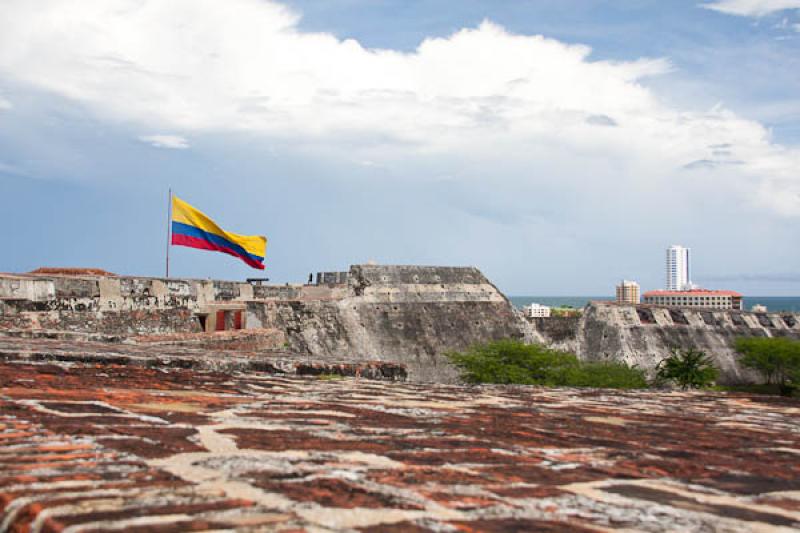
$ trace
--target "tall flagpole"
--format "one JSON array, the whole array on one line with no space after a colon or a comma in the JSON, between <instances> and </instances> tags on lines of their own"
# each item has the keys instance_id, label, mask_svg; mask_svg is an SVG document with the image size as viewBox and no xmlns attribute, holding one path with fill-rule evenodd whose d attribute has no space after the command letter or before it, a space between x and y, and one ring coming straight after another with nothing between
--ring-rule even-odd
<instances>
[{"instance_id":1,"label":"tall flagpole","mask_svg":"<svg viewBox=\"0 0 800 533\"><path fill-rule=\"evenodd\" d=\"M171 228L172 206L172 191L170 187L169 189L167 225L167 229L166 236L167 234L166 245L166 278L169 278L169 260L170 242Z\"/></svg>"}]
</instances>

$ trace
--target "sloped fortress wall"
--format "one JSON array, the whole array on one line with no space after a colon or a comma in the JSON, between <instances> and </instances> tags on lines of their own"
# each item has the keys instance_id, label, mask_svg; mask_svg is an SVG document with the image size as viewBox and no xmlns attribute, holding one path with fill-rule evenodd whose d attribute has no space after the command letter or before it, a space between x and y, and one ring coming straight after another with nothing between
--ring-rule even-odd
<instances>
[{"instance_id":1,"label":"sloped fortress wall","mask_svg":"<svg viewBox=\"0 0 800 533\"><path fill-rule=\"evenodd\" d=\"M411 380L450 382L458 376L443 353L496 339L515 338L569 350L588 360L615 360L635 364L649 372L675 348L699 348L715 358L723 384L757 380L757 376L739 367L733 345L738 336L786 336L800 339L800 315L688 309L607 303L591 303L580 318L543 318L526 320L478 269L466 267L439 267L354 265L345 275L340 273L317 285L255 285L243 282L124 277L100 275L0 275L0 335L61 336L65 334L118 341L140 336L198 335L216 342L221 338L201 334L219 329L242 328L263 340L254 349L265 351L287 351L317 359L392 361L406 365Z\"/></svg>"},{"instance_id":2,"label":"sloped fortress wall","mask_svg":"<svg viewBox=\"0 0 800 533\"><path fill-rule=\"evenodd\" d=\"M0 334L81 335L110 340L156 335L197 334L218 329L215 324L224 323L225 330L235 322L244 329L277 330L286 342L270 347L323 359L392 361L407 365L412 380L453 381L457 375L442 353L466 348L472 344L502 338L523 338L523 325L510 302L476 268L448 267L355 265L345 274L323 278L320 285L255 285L240 282L123 277L94 275L0 275ZM226 313L224 320L217 318L219 312Z\"/></svg>"},{"instance_id":3,"label":"sloped fortress wall","mask_svg":"<svg viewBox=\"0 0 800 533\"><path fill-rule=\"evenodd\" d=\"M712 310L593 302L585 308L582 317L555 321L548 319L537 319L529 321L532 331L527 332L529 339L573 352L583 359L624 361L654 373L656 365L670 354L673 348L693 348L702 350L712 357L720 371L720 382L729 384L759 381L759 376L739 365L734 345L737 338L751 336L800 338L800 315L792 313L755 313L731 310Z\"/></svg>"},{"instance_id":4,"label":"sloped fortress wall","mask_svg":"<svg viewBox=\"0 0 800 533\"><path fill-rule=\"evenodd\" d=\"M371 359L396 361L407 366L410 379L445 382L455 380L457 373L444 356L444 352L464 349L475 343L504 338L524 338L523 325L510 302L476 268L358 265L350 268L347 285L334 298L307 300L262 302L254 301L248 305L248 324L284 330L292 351L343 358Z\"/></svg>"}]
</instances>

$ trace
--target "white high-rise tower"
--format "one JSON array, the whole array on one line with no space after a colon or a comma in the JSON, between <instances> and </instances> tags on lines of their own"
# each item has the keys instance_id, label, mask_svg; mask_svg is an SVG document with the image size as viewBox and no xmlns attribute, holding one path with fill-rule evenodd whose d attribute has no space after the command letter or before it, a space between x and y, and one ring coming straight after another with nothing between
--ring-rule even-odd
<instances>
[{"instance_id":1,"label":"white high-rise tower","mask_svg":"<svg viewBox=\"0 0 800 533\"><path fill-rule=\"evenodd\" d=\"M666 251L666 290L676 291L684 289L691 286L690 275L690 249L677 245L672 245Z\"/></svg>"}]
</instances>

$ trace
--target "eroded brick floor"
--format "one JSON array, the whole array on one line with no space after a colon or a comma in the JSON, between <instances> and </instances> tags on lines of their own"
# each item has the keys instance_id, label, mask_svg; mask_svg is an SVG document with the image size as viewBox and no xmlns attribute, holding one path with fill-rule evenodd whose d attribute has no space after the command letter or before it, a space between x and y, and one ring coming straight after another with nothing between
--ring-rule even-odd
<instances>
[{"instance_id":1,"label":"eroded brick floor","mask_svg":"<svg viewBox=\"0 0 800 533\"><path fill-rule=\"evenodd\" d=\"M607 392L526 388L430 386L351 379L334 380L93 363L33 363L27 361L0 363L0 531L144 531L175 532L204 530L417 532L426 531L791 531L800 528L800 403L757 396L698 393Z\"/></svg>"}]
</instances>

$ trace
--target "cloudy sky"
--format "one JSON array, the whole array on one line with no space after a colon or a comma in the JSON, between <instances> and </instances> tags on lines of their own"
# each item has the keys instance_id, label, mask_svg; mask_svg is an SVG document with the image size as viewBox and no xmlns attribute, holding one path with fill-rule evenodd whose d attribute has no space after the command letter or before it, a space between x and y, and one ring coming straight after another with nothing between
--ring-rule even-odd
<instances>
[{"instance_id":1,"label":"cloudy sky","mask_svg":"<svg viewBox=\"0 0 800 533\"><path fill-rule=\"evenodd\" d=\"M692 247L694 281L708 287L738 289L752 295L800 295L800 0L506 0L36 0L0 0L0 271L25 271L41 266L93 266L124 274L162 275L164 266L167 191L169 187L231 231L268 235L267 274L274 282L303 282L310 271L343 269L358 262L477 265L507 293L515 295L604 295L623 277L638 279L646 290L663 286L664 249L674 242ZM173 247L172 272L175 276L237 279L260 274L226 255Z\"/></svg>"}]
</instances>

